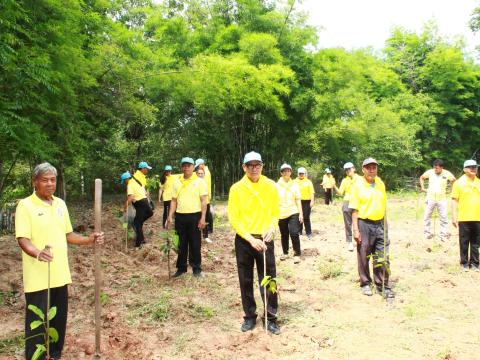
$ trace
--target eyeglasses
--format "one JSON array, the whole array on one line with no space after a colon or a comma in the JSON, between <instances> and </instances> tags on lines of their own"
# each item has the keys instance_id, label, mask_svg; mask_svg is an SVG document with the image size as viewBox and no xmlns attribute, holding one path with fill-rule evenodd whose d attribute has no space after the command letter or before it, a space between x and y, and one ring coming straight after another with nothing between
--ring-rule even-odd
<instances>
[{"instance_id":1,"label":"eyeglasses","mask_svg":"<svg viewBox=\"0 0 480 360\"><path fill-rule=\"evenodd\" d=\"M258 169L262 167L264 165L261 163L247 163L246 165L249 170Z\"/></svg>"},{"instance_id":2,"label":"eyeglasses","mask_svg":"<svg viewBox=\"0 0 480 360\"><path fill-rule=\"evenodd\" d=\"M477 166L467 166L466 168L470 169L471 170L477 170Z\"/></svg>"}]
</instances>

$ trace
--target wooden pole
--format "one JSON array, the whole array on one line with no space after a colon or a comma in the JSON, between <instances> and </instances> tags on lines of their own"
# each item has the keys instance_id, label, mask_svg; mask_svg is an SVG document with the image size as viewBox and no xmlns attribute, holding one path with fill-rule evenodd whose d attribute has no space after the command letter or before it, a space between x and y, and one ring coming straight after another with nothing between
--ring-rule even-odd
<instances>
[{"instance_id":1,"label":"wooden pole","mask_svg":"<svg viewBox=\"0 0 480 360\"><path fill-rule=\"evenodd\" d=\"M49 347L50 341L49 329L50 327L49 315L50 305L50 288L51 278L50 280L51 274L50 261L48 261L48 269L47 290L47 304L45 318L46 316L46 337L45 335L46 341L46 359L50 360L50 345ZM50 249L50 245L46 245L46 248Z\"/></svg>"},{"instance_id":2,"label":"wooden pole","mask_svg":"<svg viewBox=\"0 0 480 360\"><path fill-rule=\"evenodd\" d=\"M265 325L265 333L268 333L267 327L268 323L267 304L267 287L265 284L264 291L264 307ZM263 251L264 269L264 278L267 276L266 271L267 267L266 266L266 250ZM264 239L263 241L265 245L267 245Z\"/></svg>"},{"instance_id":3,"label":"wooden pole","mask_svg":"<svg viewBox=\"0 0 480 360\"><path fill-rule=\"evenodd\" d=\"M95 358L101 358L100 344L101 314L101 304L100 299L102 275L101 270L101 261L102 247L95 242L94 247L95 284ZM102 179L95 179L95 194L94 207L95 225L94 232L101 232L102 191Z\"/></svg>"}]
</instances>

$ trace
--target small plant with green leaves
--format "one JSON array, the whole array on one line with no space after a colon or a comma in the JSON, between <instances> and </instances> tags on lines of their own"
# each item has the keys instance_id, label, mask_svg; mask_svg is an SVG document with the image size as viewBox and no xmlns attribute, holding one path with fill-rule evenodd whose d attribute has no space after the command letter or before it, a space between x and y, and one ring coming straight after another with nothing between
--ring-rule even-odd
<instances>
[{"instance_id":1,"label":"small plant with green leaves","mask_svg":"<svg viewBox=\"0 0 480 360\"><path fill-rule=\"evenodd\" d=\"M172 250L176 253L178 253L179 245L179 237L175 230L168 230L163 233L163 237L166 241L161 245L160 250L167 256L167 260L168 276L170 280L171 278L170 259L170 254Z\"/></svg>"},{"instance_id":2,"label":"small plant with green leaves","mask_svg":"<svg viewBox=\"0 0 480 360\"><path fill-rule=\"evenodd\" d=\"M39 336L43 336L44 342L40 344L36 344L36 350L33 355L31 360L35 360L40 359L43 353L47 353L45 359L47 360L51 359L50 355L49 348L50 343L54 343L58 342L59 338L59 334L55 328L49 326L49 321L55 317L57 310L56 306L49 308L47 318L42 310L36 306L32 304L28 305L28 309L34 313L38 316L39 320L35 320L30 323L30 329L34 330L42 326L44 327L44 332L34 335L26 339L27 340Z\"/></svg>"},{"instance_id":3,"label":"small plant with green leaves","mask_svg":"<svg viewBox=\"0 0 480 360\"><path fill-rule=\"evenodd\" d=\"M272 294L277 294L278 292L278 288L277 283L278 279L267 275L263 278L261 282L261 286L264 287L264 303L265 325L265 332L267 333L268 318L267 311L267 300L268 302L267 292L269 292ZM266 274L266 268L265 270L264 274L265 272Z\"/></svg>"}]
</instances>

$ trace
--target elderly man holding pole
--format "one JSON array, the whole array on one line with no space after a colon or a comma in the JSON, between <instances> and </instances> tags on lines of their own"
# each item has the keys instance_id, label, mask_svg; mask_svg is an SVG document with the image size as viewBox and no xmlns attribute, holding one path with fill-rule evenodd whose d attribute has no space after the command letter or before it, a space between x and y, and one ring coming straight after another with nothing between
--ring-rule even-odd
<instances>
[{"instance_id":1,"label":"elderly man holding pole","mask_svg":"<svg viewBox=\"0 0 480 360\"><path fill-rule=\"evenodd\" d=\"M260 154L252 151L246 154L243 161L243 170L245 175L242 179L231 186L229 194L228 207L228 215L229 221L236 233L235 240L235 249L242 303L244 312L244 321L240 329L245 332L255 328L257 315L253 288L254 284L253 269L256 262L258 278L262 299L268 303L266 307L267 327L268 331L274 334L280 334L280 329L277 324L277 316L278 300L276 292L265 294L265 289L260 284L265 275L275 278L276 270L273 236L279 219L279 201L277 188L275 182L262 175L263 163Z\"/></svg>"},{"instance_id":2,"label":"elderly man holding pole","mask_svg":"<svg viewBox=\"0 0 480 360\"><path fill-rule=\"evenodd\" d=\"M16 238L22 250L23 278L26 306L33 304L47 314L49 308L54 306L58 309L56 315L50 322L50 326L56 329L59 335L59 341L50 345L50 356L54 358L60 358L64 343L68 306L68 285L71 281L68 259L67 244L83 245L100 244L104 241L103 233L93 233L86 237L73 232L67 207L63 201L53 195L56 189L57 169L48 163L43 163L36 166L33 172L32 181L35 190L32 195L20 201L16 210ZM37 320L36 316L32 311L26 310L25 325L25 353L27 359L31 359L36 350L36 344L42 343L42 338L36 335L42 334L43 326L31 331L30 324L33 320ZM48 296L50 301L48 305Z\"/></svg>"}]
</instances>

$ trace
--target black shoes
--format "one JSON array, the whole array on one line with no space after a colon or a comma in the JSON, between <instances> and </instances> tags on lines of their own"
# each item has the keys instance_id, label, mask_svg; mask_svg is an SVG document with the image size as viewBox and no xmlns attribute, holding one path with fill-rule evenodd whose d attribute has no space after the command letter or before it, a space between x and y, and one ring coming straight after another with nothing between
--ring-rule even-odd
<instances>
[{"instance_id":1,"label":"black shoes","mask_svg":"<svg viewBox=\"0 0 480 360\"><path fill-rule=\"evenodd\" d=\"M198 271L194 271L193 274L194 277L199 278L203 277L203 273L199 270Z\"/></svg>"},{"instance_id":2,"label":"black shoes","mask_svg":"<svg viewBox=\"0 0 480 360\"><path fill-rule=\"evenodd\" d=\"M253 330L256 324L256 318L249 318L245 319L241 327L241 331L244 332Z\"/></svg>"},{"instance_id":3,"label":"black shoes","mask_svg":"<svg viewBox=\"0 0 480 360\"><path fill-rule=\"evenodd\" d=\"M279 335L281 332L280 328L279 327L275 321L268 321L267 324L267 330L271 333L275 335Z\"/></svg>"},{"instance_id":4,"label":"black shoes","mask_svg":"<svg viewBox=\"0 0 480 360\"><path fill-rule=\"evenodd\" d=\"M174 273L173 278L177 278L181 276L187 272L185 271L177 270L175 274Z\"/></svg>"}]
</instances>

